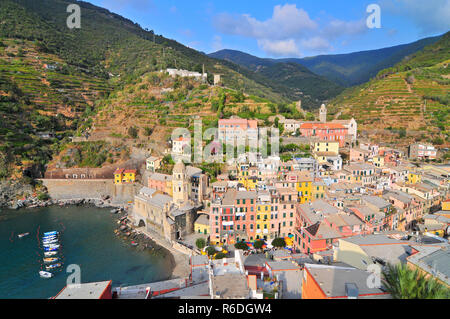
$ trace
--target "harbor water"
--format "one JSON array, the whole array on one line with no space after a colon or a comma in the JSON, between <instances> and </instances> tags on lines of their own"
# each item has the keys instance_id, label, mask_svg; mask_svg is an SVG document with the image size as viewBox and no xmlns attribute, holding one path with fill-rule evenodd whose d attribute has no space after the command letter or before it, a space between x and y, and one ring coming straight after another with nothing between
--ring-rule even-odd
<instances>
[{"instance_id":1,"label":"harbor water","mask_svg":"<svg viewBox=\"0 0 450 319\"><path fill-rule=\"evenodd\" d=\"M126 286L153 282L169 278L172 266L169 259L160 255L151 253L147 250L141 251L115 235L114 231L117 227L117 220L108 209L102 209L91 207L52 207L36 209L22 209L17 211L1 210L0 215L0 298L49 298L55 296L66 284L68 276L67 267L73 264L81 268L81 283L112 280L114 286ZM58 270L52 272L56 275L50 279L39 278L39 270L45 270L43 262L44 255L40 238L44 232L53 231L60 231L60 256L62 260L62 267ZM29 236L19 239L18 234L28 232Z\"/></svg>"}]
</instances>

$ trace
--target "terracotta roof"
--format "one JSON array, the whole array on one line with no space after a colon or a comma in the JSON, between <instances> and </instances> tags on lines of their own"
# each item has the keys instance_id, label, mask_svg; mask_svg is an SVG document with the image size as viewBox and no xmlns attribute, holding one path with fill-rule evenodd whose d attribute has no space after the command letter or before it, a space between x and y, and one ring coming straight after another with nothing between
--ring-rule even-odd
<instances>
[{"instance_id":1,"label":"terracotta roof","mask_svg":"<svg viewBox=\"0 0 450 319\"><path fill-rule=\"evenodd\" d=\"M132 173L136 174L137 172L137 170L135 169L127 169L126 171L125 169L123 173L126 173L124 174L128 173Z\"/></svg>"}]
</instances>

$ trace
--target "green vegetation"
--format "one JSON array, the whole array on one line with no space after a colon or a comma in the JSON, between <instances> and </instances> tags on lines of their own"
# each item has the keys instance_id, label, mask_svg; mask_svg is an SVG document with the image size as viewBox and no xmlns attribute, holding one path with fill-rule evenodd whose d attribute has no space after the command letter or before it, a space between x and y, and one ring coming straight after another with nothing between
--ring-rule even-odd
<instances>
[{"instance_id":1,"label":"green vegetation","mask_svg":"<svg viewBox=\"0 0 450 319\"><path fill-rule=\"evenodd\" d=\"M216 249L214 247L210 246L206 248L206 253L209 255L207 256L212 256L217 253Z\"/></svg>"},{"instance_id":2,"label":"green vegetation","mask_svg":"<svg viewBox=\"0 0 450 319\"><path fill-rule=\"evenodd\" d=\"M284 238L275 238L272 242L272 246L279 248L283 248L286 247L286 243Z\"/></svg>"},{"instance_id":3,"label":"green vegetation","mask_svg":"<svg viewBox=\"0 0 450 319\"><path fill-rule=\"evenodd\" d=\"M223 252L219 252L215 254L214 257L217 261L218 260L226 258L226 254L222 253Z\"/></svg>"},{"instance_id":4,"label":"green vegetation","mask_svg":"<svg viewBox=\"0 0 450 319\"><path fill-rule=\"evenodd\" d=\"M199 238L195 241L197 242L195 243L197 248L201 250L206 246L206 242L204 238Z\"/></svg>"},{"instance_id":5,"label":"green vegetation","mask_svg":"<svg viewBox=\"0 0 450 319\"><path fill-rule=\"evenodd\" d=\"M384 279L384 284L387 290L394 299L446 299L450 298L450 290L438 282L433 278L426 278L426 276L417 269L413 270L409 268L406 264L401 264L396 266L388 265L388 269L383 273Z\"/></svg>"},{"instance_id":6,"label":"green vegetation","mask_svg":"<svg viewBox=\"0 0 450 319\"><path fill-rule=\"evenodd\" d=\"M263 240L258 240L254 242L254 248L258 250L261 250L264 244L265 244Z\"/></svg>"},{"instance_id":7,"label":"green vegetation","mask_svg":"<svg viewBox=\"0 0 450 319\"><path fill-rule=\"evenodd\" d=\"M234 245L236 249L244 250L244 251L248 250L248 245L244 242L239 242Z\"/></svg>"}]
</instances>

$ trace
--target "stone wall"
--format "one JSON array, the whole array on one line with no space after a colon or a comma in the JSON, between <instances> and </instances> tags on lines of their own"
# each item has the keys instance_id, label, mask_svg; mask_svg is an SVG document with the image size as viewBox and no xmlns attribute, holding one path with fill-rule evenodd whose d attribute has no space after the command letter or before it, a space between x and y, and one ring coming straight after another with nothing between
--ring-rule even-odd
<instances>
[{"instance_id":1,"label":"stone wall","mask_svg":"<svg viewBox=\"0 0 450 319\"><path fill-rule=\"evenodd\" d=\"M112 203L117 204L124 204L128 202L133 201L136 190L139 186L135 184L123 185L114 185L113 180L111 179L94 179L78 180L56 179L42 179L43 184L48 190L48 192L52 199L60 200L77 199L101 199L108 196L112 199Z\"/></svg>"}]
</instances>

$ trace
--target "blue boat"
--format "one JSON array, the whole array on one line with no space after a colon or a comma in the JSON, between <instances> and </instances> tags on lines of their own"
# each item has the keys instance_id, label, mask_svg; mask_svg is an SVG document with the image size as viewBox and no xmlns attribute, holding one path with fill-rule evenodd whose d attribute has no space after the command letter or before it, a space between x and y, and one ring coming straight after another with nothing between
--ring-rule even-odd
<instances>
[{"instance_id":1,"label":"blue boat","mask_svg":"<svg viewBox=\"0 0 450 319\"><path fill-rule=\"evenodd\" d=\"M58 240L56 239L52 240L44 240L43 243L44 245L49 244L57 244L58 242Z\"/></svg>"},{"instance_id":2,"label":"blue boat","mask_svg":"<svg viewBox=\"0 0 450 319\"><path fill-rule=\"evenodd\" d=\"M52 231L50 232L45 232L44 235L45 236L57 235L60 233L56 231Z\"/></svg>"},{"instance_id":3,"label":"blue boat","mask_svg":"<svg viewBox=\"0 0 450 319\"><path fill-rule=\"evenodd\" d=\"M53 251L58 251L59 248L51 247L44 247L44 251L48 252Z\"/></svg>"},{"instance_id":4,"label":"blue boat","mask_svg":"<svg viewBox=\"0 0 450 319\"><path fill-rule=\"evenodd\" d=\"M57 263L55 264L50 265L44 267L48 270L49 270L61 267L61 263Z\"/></svg>"},{"instance_id":5,"label":"blue boat","mask_svg":"<svg viewBox=\"0 0 450 319\"><path fill-rule=\"evenodd\" d=\"M44 248L58 248L61 246L58 244L44 244L44 246L43 244Z\"/></svg>"}]
</instances>

